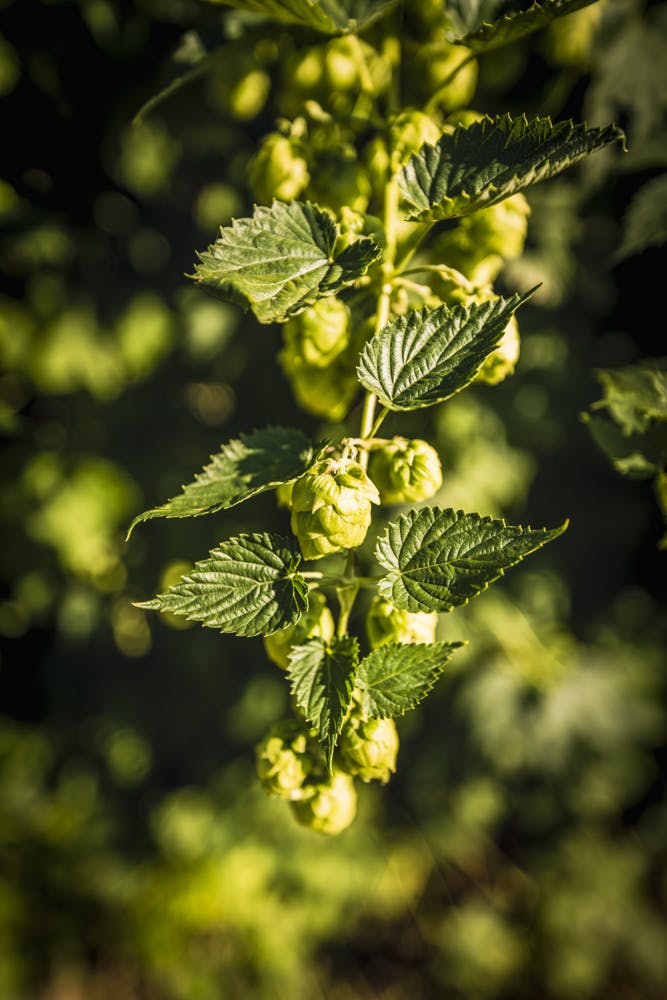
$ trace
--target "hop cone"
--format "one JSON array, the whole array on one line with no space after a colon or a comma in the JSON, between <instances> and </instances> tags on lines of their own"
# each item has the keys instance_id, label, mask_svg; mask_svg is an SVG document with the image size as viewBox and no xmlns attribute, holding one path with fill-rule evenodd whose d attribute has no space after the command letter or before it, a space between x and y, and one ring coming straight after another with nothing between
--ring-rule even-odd
<instances>
[{"instance_id":1,"label":"hop cone","mask_svg":"<svg viewBox=\"0 0 667 1000\"><path fill-rule=\"evenodd\" d=\"M328 608L324 596L320 593L315 591L310 593L308 608L296 624L287 627L265 637L263 641L267 655L274 663L283 669L287 670L289 663L289 654L292 648L313 637L320 637L327 641L333 639L334 629L334 622L332 614Z\"/></svg>"},{"instance_id":2,"label":"hop cone","mask_svg":"<svg viewBox=\"0 0 667 1000\"><path fill-rule=\"evenodd\" d=\"M356 815L357 797L353 779L350 775L340 770L334 769L333 775L327 780L313 786L310 797L291 802L291 808L295 817L300 824L315 831L330 835L337 835L352 823Z\"/></svg>"},{"instance_id":3,"label":"hop cone","mask_svg":"<svg viewBox=\"0 0 667 1000\"><path fill-rule=\"evenodd\" d=\"M442 482L442 469L438 455L434 448L426 442L418 439L412 440L396 437L381 449L372 453L369 469L370 474L379 491L381 502L385 504L395 504L409 502L419 502L430 498L437 492Z\"/></svg>"},{"instance_id":4,"label":"hop cone","mask_svg":"<svg viewBox=\"0 0 667 1000\"><path fill-rule=\"evenodd\" d=\"M296 480L292 494L291 528L298 539L305 559L314 559L359 546L365 538L371 519L371 503L379 503L378 491L361 466L351 459L322 459Z\"/></svg>"},{"instance_id":5,"label":"hop cone","mask_svg":"<svg viewBox=\"0 0 667 1000\"><path fill-rule=\"evenodd\" d=\"M385 784L396 769L396 761L399 745L399 738L394 721L390 718L378 719L365 719L353 714L344 727L339 740L339 751L342 764L345 769L365 782L376 780Z\"/></svg>"},{"instance_id":6,"label":"hop cone","mask_svg":"<svg viewBox=\"0 0 667 1000\"><path fill-rule=\"evenodd\" d=\"M388 643L434 643L438 617L437 612L419 612L413 613L401 610L380 596L376 596L371 603L366 620L366 626L369 643L373 649Z\"/></svg>"}]
</instances>

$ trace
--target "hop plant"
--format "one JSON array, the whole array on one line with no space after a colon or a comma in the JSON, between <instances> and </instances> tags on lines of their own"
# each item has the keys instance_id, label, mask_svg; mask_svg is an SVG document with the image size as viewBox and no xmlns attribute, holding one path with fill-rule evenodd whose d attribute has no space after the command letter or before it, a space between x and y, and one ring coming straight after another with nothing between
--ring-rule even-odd
<instances>
[{"instance_id":1,"label":"hop plant","mask_svg":"<svg viewBox=\"0 0 667 1000\"><path fill-rule=\"evenodd\" d=\"M334 633L334 621L323 594L318 591L314 591L309 594L308 608L296 624L280 630L264 637L264 646L269 659L282 669L287 670L289 666L289 652L296 646L313 637L319 637L327 641L332 640Z\"/></svg>"},{"instance_id":2,"label":"hop plant","mask_svg":"<svg viewBox=\"0 0 667 1000\"><path fill-rule=\"evenodd\" d=\"M293 364L287 353L283 352L279 359L290 383L293 394L300 407L310 414L336 422L345 418L358 391L358 385L351 362L344 356L339 356L331 364L324 367L302 363Z\"/></svg>"},{"instance_id":3,"label":"hop plant","mask_svg":"<svg viewBox=\"0 0 667 1000\"><path fill-rule=\"evenodd\" d=\"M296 152L294 145L287 137L275 132L266 136L248 166L248 182L254 198L261 203L271 203L273 199L288 201L297 198L308 185L310 176L306 160Z\"/></svg>"},{"instance_id":4,"label":"hop plant","mask_svg":"<svg viewBox=\"0 0 667 1000\"><path fill-rule=\"evenodd\" d=\"M416 109L408 109L396 115L391 119L390 128L390 143L392 151L392 162L395 167L403 165L413 153L417 152L425 143L434 144L440 137L442 130L438 124L427 114Z\"/></svg>"},{"instance_id":5,"label":"hop plant","mask_svg":"<svg viewBox=\"0 0 667 1000\"><path fill-rule=\"evenodd\" d=\"M360 464L345 456L338 458L326 458L317 462L295 482L292 494L291 528L299 541L304 559L314 559L360 546L366 535L371 519L372 503L379 504L380 500L377 489Z\"/></svg>"},{"instance_id":6,"label":"hop plant","mask_svg":"<svg viewBox=\"0 0 667 1000\"><path fill-rule=\"evenodd\" d=\"M394 721L390 718L374 719L366 719L362 716L353 712L342 730L339 745L341 763L345 770L365 782L377 781L385 784L396 769L396 762L399 746L399 738Z\"/></svg>"},{"instance_id":7,"label":"hop plant","mask_svg":"<svg viewBox=\"0 0 667 1000\"><path fill-rule=\"evenodd\" d=\"M371 602L366 618L366 629L369 642L372 649L391 643L434 643L438 618L435 612L410 612L399 609L386 599L378 595Z\"/></svg>"},{"instance_id":8,"label":"hop plant","mask_svg":"<svg viewBox=\"0 0 667 1000\"><path fill-rule=\"evenodd\" d=\"M298 720L286 719L273 725L268 734L256 747L256 769L262 787L268 795L291 801L297 801L312 793L310 787L304 784L314 768L321 767L321 755L317 756L317 743L313 741L312 735L304 728Z\"/></svg>"},{"instance_id":9,"label":"hop plant","mask_svg":"<svg viewBox=\"0 0 667 1000\"><path fill-rule=\"evenodd\" d=\"M381 503L386 505L410 502L415 503L429 499L437 492L442 483L442 469L439 457L434 448L425 441L418 439L410 440L400 437L395 437L381 448L372 453L369 468L369 473L379 492Z\"/></svg>"},{"instance_id":10,"label":"hop plant","mask_svg":"<svg viewBox=\"0 0 667 1000\"><path fill-rule=\"evenodd\" d=\"M514 259L521 255L526 239L530 206L524 195L520 192L492 206L473 212L461 219L455 228L443 234L438 241L438 252L450 265L463 273L473 285L490 284L500 272L505 261Z\"/></svg>"},{"instance_id":11,"label":"hop plant","mask_svg":"<svg viewBox=\"0 0 667 1000\"><path fill-rule=\"evenodd\" d=\"M308 790L309 794L300 800L292 800L290 804L293 814L300 824L314 831L329 835L337 835L349 826L355 818L357 809L357 796L353 778L343 770L335 768L330 777L310 786Z\"/></svg>"}]
</instances>

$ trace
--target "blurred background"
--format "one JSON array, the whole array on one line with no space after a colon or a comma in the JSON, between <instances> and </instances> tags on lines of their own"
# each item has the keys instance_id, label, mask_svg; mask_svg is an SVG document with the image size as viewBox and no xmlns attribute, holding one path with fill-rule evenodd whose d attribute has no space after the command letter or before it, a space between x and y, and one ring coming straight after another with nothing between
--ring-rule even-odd
<instances>
[{"instance_id":1,"label":"blurred background","mask_svg":"<svg viewBox=\"0 0 667 1000\"><path fill-rule=\"evenodd\" d=\"M480 58L473 107L622 125L630 148L622 157L605 153L528 192L531 213L526 253L502 272L506 288L543 286L521 315L522 353L515 376L496 386L477 385L442 406L403 417L387 429L436 442L444 464L444 504L550 527L570 517L568 533L453 616L441 616L440 637L469 640L425 704L400 721L399 771L387 787L361 786L359 819L332 840L298 827L282 802L267 799L254 778L254 745L287 707L287 685L257 640L234 638L132 607L167 586L221 539L247 530L287 530L287 515L269 494L211 518L152 522L123 541L132 516L173 496L226 440L269 423L298 426L317 436L337 429L299 409L276 360L280 331L200 292L186 276L221 224L250 211L246 163L261 137L310 93L307 73L294 71L312 54L312 39L289 29L256 30L245 18L193 0L0 0L0 98L4 138L0 169L0 427L2 438L0 585L0 987L1 1000L313 1000L398 1000L435 997L489 1000L662 1000L667 994L667 805L664 780L666 645L664 524L652 479L623 476L602 451L581 416L603 395L596 371L635 363L662 351L665 202L667 3L605 0L528 38Z\"/></svg>"}]
</instances>

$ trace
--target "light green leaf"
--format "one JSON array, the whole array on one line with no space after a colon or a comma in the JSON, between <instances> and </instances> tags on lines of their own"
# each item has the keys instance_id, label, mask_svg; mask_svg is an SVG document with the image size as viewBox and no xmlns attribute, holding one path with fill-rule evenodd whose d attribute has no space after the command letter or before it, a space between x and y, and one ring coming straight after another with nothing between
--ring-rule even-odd
<instances>
[{"instance_id":1,"label":"light green leaf","mask_svg":"<svg viewBox=\"0 0 667 1000\"><path fill-rule=\"evenodd\" d=\"M392 410L412 410L436 404L448 398L470 383L488 355L495 349L516 309L535 293L533 289L522 296L515 294L508 299L500 297L470 306L458 305L451 308L443 305L434 309L414 310L387 325L378 336L367 342L360 356L357 374L360 382L369 391L375 393L382 404Z\"/></svg>"},{"instance_id":2,"label":"light green leaf","mask_svg":"<svg viewBox=\"0 0 667 1000\"><path fill-rule=\"evenodd\" d=\"M591 128L568 121L553 124L549 118L537 118L529 122L524 114L515 119L507 114L493 119L488 116L466 127L460 126L450 134L443 134L436 145L425 145L410 158L400 174L401 193L410 210L409 219L424 221L459 217L496 203L535 183L550 178L593 152L614 141L624 142L624 133L615 124L604 128Z\"/></svg>"},{"instance_id":3,"label":"light green leaf","mask_svg":"<svg viewBox=\"0 0 667 1000\"><path fill-rule=\"evenodd\" d=\"M220 3L247 11L252 11L272 17L282 22L293 23L328 34L339 34L345 32L357 32L368 26L385 14L396 5L397 0L211 0L211 2Z\"/></svg>"},{"instance_id":4,"label":"light green leaf","mask_svg":"<svg viewBox=\"0 0 667 1000\"><path fill-rule=\"evenodd\" d=\"M196 266L194 279L223 298L251 308L261 323L282 322L299 313L321 297L331 294L360 277L381 254L381 250L371 237L363 237L335 256L334 247L339 229L328 213L309 203L274 201L271 207L256 205L252 218L234 220L230 226L221 228L219 238L203 253L199 254L200 263Z\"/></svg>"},{"instance_id":5,"label":"light green leaf","mask_svg":"<svg viewBox=\"0 0 667 1000\"><path fill-rule=\"evenodd\" d=\"M293 696L308 721L318 732L319 738L326 750L330 769L335 746L350 704L358 662L358 642L352 637L334 638L330 644L319 638L311 639L291 651L288 672Z\"/></svg>"},{"instance_id":6,"label":"light green leaf","mask_svg":"<svg viewBox=\"0 0 667 1000\"><path fill-rule=\"evenodd\" d=\"M405 714L425 698L441 675L454 650L462 646L462 642L449 643L440 642L431 644L386 644L376 649L361 661L357 675L356 685L362 692L362 708L371 718L391 718Z\"/></svg>"},{"instance_id":7,"label":"light green leaf","mask_svg":"<svg viewBox=\"0 0 667 1000\"><path fill-rule=\"evenodd\" d=\"M553 530L507 525L503 520L436 507L429 507L409 511L388 525L385 534L378 539L375 555L388 574L377 584L379 593L399 608L410 612L447 611L466 603L526 556L560 535L566 529L568 521Z\"/></svg>"},{"instance_id":8,"label":"light green leaf","mask_svg":"<svg viewBox=\"0 0 667 1000\"><path fill-rule=\"evenodd\" d=\"M158 517L176 518L200 516L231 507L259 493L290 481L302 473L313 461L313 449L308 437L300 430L275 427L270 427L245 434L225 444L193 482L184 486L182 493L160 506L144 511L133 520L128 533L128 537L137 524Z\"/></svg>"},{"instance_id":9,"label":"light green leaf","mask_svg":"<svg viewBox=\"0 0 667 1000\"><path fill-rule=\"evenodd\" d=\"M649 247L663 246L667 241L667 172L641 186L633 197L624 216L622 242L614 257L616 261L625 259L641 252Z\"/></svg>"},{"instance_id":10,"label":"light green leaf","mask_svg":"<svg viewBox=\"0 0 667 1000\"><path fill-rule=\"evenodd\" d=\"M448 0L447 11L452 27L447 36L450 41L463 44L477 53L503 46L544 27L556 18L572 13L589 5L596 0L508 0Z\"/></svg>"},{"instance_id":11,"label":"light green leaf","mask_svg":"<svg viewBox=\"0 0 667 1000\"><path fill-rule=\"evenodd\" d=\"M308 584L297 571L301 556L295 541L271 533L241 535L222 543L209 553L209 558L201 561L171 589L151 601L137 604L138 607L169 612L220 630L242 636L266 635L295 623L306 609L308 602Z\"/></svg>"},{"instance_id":12,"label":"light green leaf","mask_svg":"<svg viewBox=\"0 0 667 1000\"><path fill-rule=\"evenodd\" d=\"M606 409L626 435L645 431L653 420L662 421L667 420L667 357L645 359L640 363L613 369L597 369L595 373L603 389L603 399L592 405L594 410Z\"/></svg>"}]
</instances>

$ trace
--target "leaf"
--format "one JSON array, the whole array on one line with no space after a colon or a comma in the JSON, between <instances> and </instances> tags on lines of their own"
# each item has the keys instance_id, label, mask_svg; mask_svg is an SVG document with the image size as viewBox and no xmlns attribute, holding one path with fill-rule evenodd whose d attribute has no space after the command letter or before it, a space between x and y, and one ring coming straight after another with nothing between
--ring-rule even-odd
<instances>
[{"instance_id":1,"label":"leaf","mask_svg":"<svg viewBox=\"0 0 667 1000\"><path fill-rule=\"evenodd\" d=\"M222 543L209 553L209 558L200 562L172 588L151 601L137 604L138 607L169 612L200 622L204 625L241 636L267 635L296 622L308 606L308 584L296 570L301 560L301 555L294 541L278 535L263 533L241 535Z\"/></svg>"},{"instance_id":2,"label":"leaf","mask_svg":"<svg viewBox=\"0 0 667 1000\"><path fill-rule=\"evenodd\" d=\"M585 412L581 414L582 421L586 424L597 446L603 451L614 467L619 473L633 479L653 478L667 459L667 424L661 424L642 433L627 435L612 420Z\"/></svg>"},{"instance_id":3,"label":"leaf","mask_svg":"<svg viewBox=\"0 0 667 1000\"><path fill-rule=\"evenodd\" d=\"M534 288L522 296L515 294L508 299L500 297L475 305L414 310L385 326L378 336L367 342L360 355L357 376L362 385L369 391L375 393L382 404L392 410L412 410L436 404L448 398L470 383L486 358L497 346L513 313L534 293Z\"/></svg>"},{"instance_id":4,"label":"leaf","mask_svg":"<svg viewBox=\"0 0 667 1000\"><path fill-rule=\"evenodd\" d=\"M272 17L282 22L293 23L328 34L339 34L343 32L358 32L383 16L396 4L398 0L212 0L241 10L252 11Z\"/></svg>"},{"instance_id":5,"label":"leaf","mask_svg":"<svg viewBox=\"0 0 667 1000\"><path fill-rule=\"evenodd\" d=\"M568 522L552 530L506 525L503 520L436 507L429 507L409 511L388 525L385 534L378 539L375 555L388 572L378 584L378 592L399 608L410 612L447 611L466 603L526 556L561 534L567 526Z\"/></svg>"},{"instance_id":6,"label":"leaf","mask_svg":"<svg viewBox=\"0 0 667 1000\"><path fill-rule=\"evenodd\" d=\"M128 532L128 538L137 524L157 517L176 518L200 516L231 507L255 495L294 479L310 465L313 457L313 449L307 436L299 430L276 427L271 427L245 434L225 444L193 482L184 486L182 494L171 499L162 505L145 511L133 519Z\"/></svg>"},{"instance_id":7,"label":"leaf","mask_svg":"<svg viewBox=\"0 0 667 1000\"><path fill-rule=\"evenodd\" d=\"M317 729L320 739L326 750L330 771L334 749L350 703L358 661L358 641L352 637L334 638L330 644L319 638L311 639L291 651L288 672L291 683L291 691L307 720Z\"/></svg>"},{"instance_id":8,"label":"leaf","mask_svg":"<svg viewBox=\"0 0 667 1000\"><path fill-rule=\"evenodd\" d=\"M589 5L596 0L511 0L456 0L449 0L446 10L453 28L446 34L449 41L465 45L477 53L503 46L544 27L556 18L572 13Z\"/></svg>"},{"instance_id":9,"label":"leaf","mask_svg":"<svg viewBox=\"0 0 667 1000\"><path fill-rule=\"evenodd\" d=\"M230 226L221 228L219 237L205 252L198 255L201 263L196 266L194 280L212 289L222 298L251 308L261 323L282 322L299 313L322 296L331 294L360 277L381 254L381 250L371 237L363 237L334 257L334 247L339 230L328 213L309 203L274 201L271 207L256 205L252 218L234 220Z\"/></svg>"},{"instance_id":10,"label":"leaf","mask_svg":"<svg viewBox=\"0 0 667 1000\"><path fill-rule=\"evenodd\" d=\"M454 650L462 646L462 642L447 643L441 642L430 644L386 644L376 649L361 661L357 675L356 684L362 692L362 706L365 713L373 718L391 718L405 714L425 698L441 675Z\"/></svg>"},{"instance_id":11,"label":"leaf","mask_svg":"<svg viewBox=\"0 0 667 1000\"><path fill-rule=\"evenodd\" d=\"M653 420L667 421L667 356L644 360L640 363L613 369L597 369L595 373L603 389L603 399L592 405L594 409L607 409L610 415L622 429L625 434L645 431Z\"/></svg>"},{"instance_id":12,"label":"leaf","mask_svg":"<svg viewBox=\"0 0 667 1000\"><path fill-rule=\"evenodd\" d=\"M407 162L400 175L399 181L403 197L411 211L408 218L421 221L460 217L503 200L530 185L549 178L613 141L624 142L624 133L614 124L605 128L591 128L568 121L553 124L550 118L536 118L529 122L524 114L514 119L508 114L494 118L486 117L466 127L459 126L450 134L443 134L436 145L427 144Z\"/></svg>"},{"instance_id":13,"label":"leaf","mask_svg":"<svg viewBox=\"0 0 667 1000\"><path fill-rule=\"evenodd\" d=\"M662 246L667 242L667 172L644 184L635 194L628 207L623 220L623 235L620 247L614 255L614 261L620 261L639 253L648 248Z\"/></svg>"}]
</instances>

